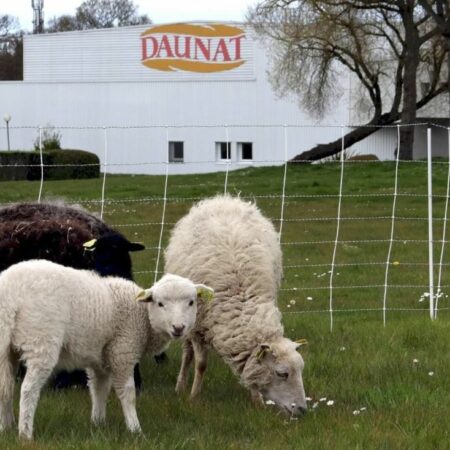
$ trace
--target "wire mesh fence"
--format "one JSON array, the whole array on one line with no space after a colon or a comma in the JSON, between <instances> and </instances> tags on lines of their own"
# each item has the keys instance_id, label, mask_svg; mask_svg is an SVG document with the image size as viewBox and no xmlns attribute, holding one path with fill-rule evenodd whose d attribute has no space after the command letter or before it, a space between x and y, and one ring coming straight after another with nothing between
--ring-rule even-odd
<instances>
[{"instance_id":1,"label":"wire mesh fence","mask_svg":"<svg viewBox=\"0 0 450 450\"><path fill-rule=\"evenodd\" d=\"M331 328L336 314L361 312L377 314L385 325L390 314L409 313L429 314L432 319L449 310L450 277L447 269L450 263L446 250L450 177L448 128L436 126L428 127L426 146L418 153L426 158L405 161L399 160L400 126L389 127L386 147L374 152L390 158L369 160L349 157L360 153L366 143L352 153L341 151L338 157L314 164L290 163L294 127L289 125L272 125L260 128L278 135L271 155L259 158L255 147L253 159L242 166L231 160L217 161L217 153L178 163L169 162L169 144L183 127L60 127L74 133L101 133L101 148L96 151L101 160L101 177L97 180L50 181L45 179L41 142L40 149L41 179L37 182L28 182L21 195L14 192L18 182L4 182L0 194L0 202L64 198L68 203L79 204L94 212L131 239L144 242L147 251L133 255L136 280L143 284L150 284L163 273L163 253L173 226L198 200L225 192L255 202L278 230L284 257L284 276L278 303L285 314L328 314ZM161 149L153 156L142 152L142 161L128 161L111 149L111 142L122 132L135 129L154 130L165 135ZM220 125L225 143L232 142L237 126ZM432 158L433 133L439 133L438 152L439 158ZM349 127L335 127L341 136L343 150L345 146L345 132ZM191 127L199 134L207 127ZM15 131L36 129L32 127L18 127ZM444 130L448 140L441 139Z\"/></svg>"}]
</instances>

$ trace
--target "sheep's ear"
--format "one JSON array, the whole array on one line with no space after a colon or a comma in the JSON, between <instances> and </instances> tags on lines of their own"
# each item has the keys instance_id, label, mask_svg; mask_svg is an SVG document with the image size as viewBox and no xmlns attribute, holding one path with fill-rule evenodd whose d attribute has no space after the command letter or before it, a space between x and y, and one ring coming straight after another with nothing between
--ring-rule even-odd
<instances>
[{"instance_id":1,"label":"sheep's ear","mask_svg":"<svg viewBox=\"0 0 450 450\"><path fill-rule=\"evenodd\" d=\"M133 252L137 251L141 251L145 249L145 245L143 243L133 242L129 242L128 247L128 251Z\"/></svg>"},{"instance_id":2,"label":"sheep's ear","mask_svg":"<svg viewBox=\"0 0 450 450\"><path fill-rule=\"evenodd\" d=\"M305 339L299 339L293 342L296 344L296 347L294 348L298 349L302 346L309 344L307 343L309 342Z\"/></svg>"},{"instance_id":3,"label":"sheep's ear","mask_svg":"<svg viewBox=\"0 0 450 450\"><path fill-rule=\"evenodd\" d=\"M89 251L93 251L95 250L95 246L97 242L97 239L94 239L87 241L82 244L85 250Z\"/></svg>"},{"instance_id":4,"label":"sheep's ear","mask_svg":"<svg viewBox=\"0 0 450 450\"><path fill-rule=\"evenodd\" d=\"M136 301L139 302L148 303L153 301L152 294L152 289L150 288L151 289L141 290L136 297Z\"/></svg>"},{"instance_id":5,"label":"sheep's ear","mask_svg":"<svg viewBox=\"0 0 450 450\"><path fill-rule=\"evenodd\" d=\"M214 290L211 288L203 284L197 284L195 286L197 293L197 297L209 302L210 301L212 301L214 294Z\"/></svg>"},{"instance_id":6,"label":"sheep's ear","mask_svg":"<svg viewBox=\"0 0 450 450\"><path fill-rule=\"evenodd\" d=\"M272 353L271 347L270 344L264 343L262 344L260 344L259 348L257 351L255 356L257 360L262 360L267 354Z\"/></svg>"}]
</instances>

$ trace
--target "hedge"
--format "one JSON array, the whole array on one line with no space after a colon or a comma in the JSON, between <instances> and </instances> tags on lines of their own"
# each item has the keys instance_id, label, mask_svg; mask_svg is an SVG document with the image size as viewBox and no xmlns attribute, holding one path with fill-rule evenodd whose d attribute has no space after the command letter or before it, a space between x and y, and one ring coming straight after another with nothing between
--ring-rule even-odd
<instances>
[{"instance_id":1,"label":"hedge","mask_svg":"<svg viewBox=\"0 0 450 450\"><path fill-rule=\"evenodd\" d=\"M76 179L85 178L95 178L100 176L100 165L99 158L94 154L86 151L78 150L65 150L52 150L43 152L44 171L44 178L48 180ZM0 181L21 180L39 180L41 177L40 156L39 152L33 151L0 151Z\"/></svg>"}]
</instances>

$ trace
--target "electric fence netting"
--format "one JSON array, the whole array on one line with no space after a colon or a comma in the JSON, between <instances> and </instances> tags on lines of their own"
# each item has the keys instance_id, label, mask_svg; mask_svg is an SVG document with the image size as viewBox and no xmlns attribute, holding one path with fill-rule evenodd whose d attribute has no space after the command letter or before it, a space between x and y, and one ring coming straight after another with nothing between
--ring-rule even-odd
<instances>
[{"instance_id":1,"label":"electric fence netting","mask_svg":"<svg viewBox=\"0 0 450 450\"><path fill-rule=\"evenodd\" d=\"M2 181L0 203L5 204L19 200L44 200L63 199L92 211L131 240L144 242L147 250L133 255L136 282L147 285L160 277L164 268L164 252L172 227L198 200L218 194L228 193L256 203L277 229L283 252L284 275L279 297L279 308L286 314L327 314L332 330L335 316L346 313L368 313L377 315L385 326L391 315L410 313L428 314L433 319L449 310L450 274L450 257L447 247L448 204L450 188L450 129L434 124L416 124L417 151L413 160L401 160L400 125L386 127L385 134L346 149L345 135L351 126L332 127L336 136L340 136L341 148L338 154L317 162L293 161L299 134L313 133L318 143L323 132L322 128L290 125L245 126L228 124L211 126L146 126L57 127L67 138L82 145L93 145L100 160L100 178L58 181L47 179L48 170L65 164L46 164L42 138L45 127L10 127L13 134L38 132L38 163L33 165L40 175L35 182L28 182L20 197L15 194L18 181ZM217 130L213 150L204 158L192 158L187 147L182 145L185 130L195 130L193 148L204 146L204 131ZM259 157L257 145L252 148L250 130L264 135L273 145L270 156ZM126 150L131 134L142 148L140 159L132 159ZM21 165L0 160L0 180L7 180L1 173Z\"/></svg>"}]
</instances>

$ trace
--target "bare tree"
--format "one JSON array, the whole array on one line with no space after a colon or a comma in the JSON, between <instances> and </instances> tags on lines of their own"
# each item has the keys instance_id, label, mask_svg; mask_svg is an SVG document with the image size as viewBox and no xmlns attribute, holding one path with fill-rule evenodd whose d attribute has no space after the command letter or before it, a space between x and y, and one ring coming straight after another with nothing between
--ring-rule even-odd
<instances>
[{"instance_id":1,"label":"bare tree","mask_svg":"<svg viewBox=\"0 0 450 450\"><path fill-rule=\"evenodd\" d=\"M419 0L419 3L434 21L436 24L439 32L445 41L447 52L447 65L448 89L449 111L450 115L450 82L449 84L450 76L450 5L448 0Z\"/></svg>"},{"instance_id":2,"label":"bare tree","mask_svg":"<svg viewBox=\"0 0 450 450\"><path fill-rule=\"evenodd\" d=\"M16 17L6 14L0 14L0 39L3 39L13 34L15 34L20 31L19 30L19 23Z\"/></svg>"},{"instance_id":3,"label":"bare tree","mask_svg":"<svg viewBox=\"0 0 450 450\"><path fill-rule=\"evenodd\" d=\"M58 17L54 17L50 19L46 28L46 32L52 33L55 32L60 32L73 31L81 29L81 28L75 16L69 15L63 15Z\"/></svg>"},{"instance_id":4,"label":"bare tree","mask_svg":"<svg viewBox=\"0 0 450 450\"><path fill-rule=\"evenodd\" d=\"M49 22L46 31L49 32L61 32L79 30L105 28L144 24L150 24L152 20L146 15L138 15L138 7L134 4L132 0L85 0L76 10L75 15L65 15L57 17L53 17Z\"/></svg>"},{"instance_id":5,"label":"bare tree","mask_svg":"<svg viewBox=\"0 0 450 450\"><path fill-rule=\"evenodd\" d=\"M365 124L354 129L345 136L344 143L347 148L368 136L384 125L393 123L401 118L404 122L413 123L416 109L425 105L445 90L446 84L441 81L445 50L427 23L428 17L424 11L408 11L411 16L404 20L397 5L401 0L384 1L290 0L264 0L249 11L248 18L261 39L271 42L273 47L270 77L276 91L282 95L292 91L296 94L302 106L311 114L320 117L333 105L339 92L336 88L339 79L347 72L357 79L361 87L361 92L369 106L370 116ZM341 149L341 138L333 142L319 145L295 157L294 160L315 160L338 153ZM430 75L430 89L418 98L415 92L416 73L420 65L426 65ZM404 139L402 158L408 159L412 157L411 139L408 144ZM413 37L413 46L407 39L404 21L408 21ZM407 71L414 71L414 88L405 76ZM403 113L407 108L413 114L408 116ZM405 96L405 84L411 93Z\"/></svg>"},{"instance_id":6,"label":"bare tree","mask_svg":"<svg viewBox=\"0 0 450 450\"><path fill-rule=\"evenodd\" d=\"M76 19L81 29L99 28L103 28L151 23L147 15L138 16L138 7L130 0L86 0L76 9Z\"/></svg>"},{"instance_id":7,"label":"bare tree","mask_svg":"<svg viewBox=\"0 0 450 450\"><path fill-rule=\"evenodd\" d=\"M22 35L17 18L9 15L0 15L0 80L21 80L23 77L23 66L22 57L23 53L22 40Z\"/></svg>"}]
</instances>

